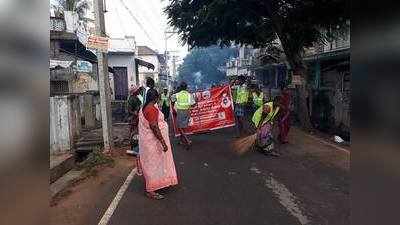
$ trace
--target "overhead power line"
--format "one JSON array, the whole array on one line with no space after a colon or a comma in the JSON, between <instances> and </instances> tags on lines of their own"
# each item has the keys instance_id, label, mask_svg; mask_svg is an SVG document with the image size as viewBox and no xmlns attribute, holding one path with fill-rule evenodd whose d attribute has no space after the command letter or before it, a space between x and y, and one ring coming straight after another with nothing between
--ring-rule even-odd
<instances>
[{"instance_id":1,"label":"overhead power line","mask_svg":"<svg viewBox=\"0 0 400 225\"><path fill-rule=\"evenodd\" d=\"M124 36L127 36L127 34L126 30L123 25L122 20L119 13L118 7L115 5L114 6L115 12L116 12L119 23L124 34Z\"/></svg>"},{"instance_id":2,"label":"overhead power line","mask_svg":"<svg viewBox=\"0 0 400 225\"><path fill-rule=\"evenodd\" d=\"M141 23L135 16L129 8L125 3L123 0L120 0L121 3L128 12L130 15L138 25L140 28L145 34L148 39L157 47L158 47L156 43L151 37L151 36L147 31L143 25Z\"/></svg>"},{"instance_id":3,"label":"overhead power line","mask_svg":"<svg viewBox=\"0 0 400 225\"><path fill-rule=\"evenodd\" d=\"M122 30L124 34L124 37L127 37L128 35L128 33L127 33L122 21L121 16L120 16L118 7L115 4L114 7L116 11L117 17ZM132 49L135 45L135 43L132 43L130 39L127 40L131 48L132 46Z\"/></svg>"},{"instance_id":4,"label":"overhead power line","mask_svg":"<svg viewBox=\"0 0 400 225\"><path fill-rule=\"evenodd\" d=\"M151 9L150 10L146 7L141 7L141 10L138 10L137 18L140 19L142 19L143 18L148 24L149 22L152 28L156 28L161 31L163 29L158 29L159 25L155 24L154 21L160 22L156 15L155 17L157 10L152 7L151 6L151 3L150 5ZM145 6L149 5L149 1L137 0L132 1L135 2L136 5L140 5L139 1L140 2L146 2ZM142 20L141 20L142 22L144 21Z\"/></svg>"}]
</instances>

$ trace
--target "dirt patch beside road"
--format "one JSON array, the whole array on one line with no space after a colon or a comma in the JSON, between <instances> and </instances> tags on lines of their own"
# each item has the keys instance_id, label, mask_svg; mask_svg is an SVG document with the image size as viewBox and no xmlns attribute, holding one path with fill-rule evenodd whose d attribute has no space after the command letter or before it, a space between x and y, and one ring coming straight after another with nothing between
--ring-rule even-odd
<instances>
[{"instance_id":1,"label":"dirt patch beside road","mask_svg":"<svg viewBox=\"0 0 400 225\"><path fill-rule=\"evenodd\" d=\"M108 165L103 165L94 167L89 174L86 174L85 178L80 180L62 192L52 203L50 210L50 224L59 225L80 225L97 224L103 214L112 200L128 174L135 167L135 158L125 154L126 148L122 148L113 150L112 157L114 160L114 164L112 167Z\"/></svg>"}]
</instances>

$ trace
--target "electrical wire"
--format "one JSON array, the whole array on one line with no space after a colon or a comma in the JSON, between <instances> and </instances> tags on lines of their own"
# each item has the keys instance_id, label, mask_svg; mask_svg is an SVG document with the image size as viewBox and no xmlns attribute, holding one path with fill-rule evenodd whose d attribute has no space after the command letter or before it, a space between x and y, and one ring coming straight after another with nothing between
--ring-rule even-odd
<instances>
[{"instance_id":1,"label":"electrical wire","mask_svg":"<svg viewBox=\"0 0 400 225\"><path fill-rule=\"evenodd\" d=\"M143 18L144 20L145 21L150 24L150 26L154 28L157 27L157 30L161 30L163 29L158 29L160 26L154 23L154 21L159 21L158 16L156 13L157 10L150 10L146 7L142 7L141 6L142 10L138 10L138 12L140 15L139 19ZM149 1L146 1L146 5L149 5L150 7L150 8L154 9L154 8L150 3ZM134 4L140 5L140 4L136 2L140 2L139 1L143 2L143 0L134 0L132 1L136 3ZM141 13L142 12L144 13Z\"/></svg>"},{"instance_id":2,"label":"electrical wire","mask_svg":"<svg viewBox=\"0 0 400 225\"><path fill-rule=\"evenodd\" d=\"M129 8L125 3L123 0L120 0L120 1L123 6L128 12L130 15L138 25L143 32L144 32L148 39L152 42L154 46L158 47L158 46L154 40L152 39L150 35L142 24L135 16Z\"/></svg>"},{"instance_id":3,"label":"electrical wire","mask_svg":"<svg viewBox=\"0 0 400 225\"><path fill-rule=\"evenodd\" d=\"M125 37L127 33L123 25L121 17L119 13L118 7L115 5L113 5L115 10L115 12L117 16L119 23L123 33L124 33L124 35Z\"/></svg>"},{"instance_id":4,"label":"electrical wire","mask_svg":"<svg viewBox=\"0 0 400 225\"><path fill-rule=\"evenodd\" d=\"M122 21L121 16L120 16L118 7L115 4L114 6L115 12L116 12L119 23L121 27L123 33L125 37L128 36L125 28ZM132 43L130 39L127 39L128 43L129 43L130 47L134 48L135 44L136 43Z\"/></svg>"}]
</instances>

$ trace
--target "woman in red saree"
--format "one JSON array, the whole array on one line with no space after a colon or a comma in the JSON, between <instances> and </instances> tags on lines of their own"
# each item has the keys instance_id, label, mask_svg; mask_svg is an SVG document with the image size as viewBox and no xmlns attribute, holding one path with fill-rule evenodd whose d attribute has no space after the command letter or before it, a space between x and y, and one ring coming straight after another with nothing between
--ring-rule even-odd
<instances>
[{"instance_id":1,"label":"woman in red saree","mask_svg":"<svg viewBox=\"0 0 400 225\"><path fill-rule=\"evenodd\" d=\"M291 97L289 91L286 87L282 87L281 90L280 104L281 110L281 114L279 122L279 141L282 143L288 143L287 137L290 129L290 118L289 120L290 112L290 99Z\"/></svg>"},{"instance_id":2,"label":"woman in red saree","mask_svg":"<svg viewBox=\"0 0 400 225\"><path fill-rule=\"evenodd\" d=\"M159 95L157 91L152 89L147 92L146 101L142 109L139 113L139 138L140 160L140 164L143 176L144 176L147 196L154 199L162 199L164 196L156 192L157 190L178 184L178 181L169 136L168 124L165 122L163 114L155 105L159 99Z\"/></svg>"}]
</instances>

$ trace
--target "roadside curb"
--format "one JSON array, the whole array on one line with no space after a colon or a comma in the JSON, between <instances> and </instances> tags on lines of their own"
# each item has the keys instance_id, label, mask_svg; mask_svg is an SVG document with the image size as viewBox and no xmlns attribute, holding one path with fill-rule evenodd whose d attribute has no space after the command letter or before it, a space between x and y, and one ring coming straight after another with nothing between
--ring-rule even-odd
<instances>
[{"instance_id":1,"label":"roadside curb","mask_svg":"<svg viewBox=\"0 0 400 225\"><path fill-rule=\"evenodd\" d=\"M347 154L351 154L349 150L346 149L331 143L320 138L306 133L304 131L297 129L301 132L306 136L317 141L321 143L329 146L334 148Z\"/></svg>"},{"instance_id":2,"label":"roadside curb","mask_svg":"<svg viewBox=\"0 0 400 225\"><path fill-rule=\"evenodd\" d=\"M53 183L50 185L51 197L53 199L60 193L71 185L77 180L80 178L83 172L82 170L72 170L65 174Z\"/></svg>"}]
</instances>

